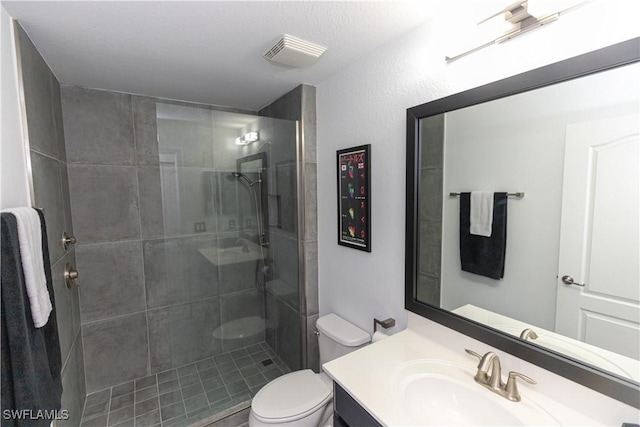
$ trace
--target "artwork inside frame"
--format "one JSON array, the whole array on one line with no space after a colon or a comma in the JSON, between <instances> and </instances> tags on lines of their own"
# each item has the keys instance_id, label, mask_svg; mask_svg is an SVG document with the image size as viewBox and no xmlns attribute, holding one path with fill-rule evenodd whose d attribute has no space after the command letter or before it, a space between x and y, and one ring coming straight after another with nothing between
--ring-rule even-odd
<instances>
[{"instance_id":1,"label":"artwork inside frame","mask_svg":"<svg viewBox=\"0 0 640 427\"><path fill-rule=\"evenodd\" d=\"M371 188L370 155L370 144L337 150L338 212L338 244L371 253L371 205L370 192Z\"/></svg>"}]
</instances>

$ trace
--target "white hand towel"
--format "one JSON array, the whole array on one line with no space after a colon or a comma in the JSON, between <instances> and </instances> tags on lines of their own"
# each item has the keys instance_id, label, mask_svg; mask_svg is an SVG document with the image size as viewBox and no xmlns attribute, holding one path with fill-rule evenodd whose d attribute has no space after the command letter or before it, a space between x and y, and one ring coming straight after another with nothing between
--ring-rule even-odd
<instances>
[{"instance_id":1,"label":"white hand towel","mask_svg":"<svg viewBox=\"0 0 640 427\"><path fill-rule=\"evenodd\" d=\"M18 233L20 252L27 293L29 300L34 324L37 329L47 324L52 308L51 299L47 288L42 247L42 235L40 218L36 210L32 208L22 207L3 210L14 215L17 221Z\"/></svg>"},{"instance_id":2,"label":"white hand towel","mask_svg":"<svg viewBox=\"0 0 640 427\"><path fill-rule=\"evenodd\" d=\"M470 197L470 234L483 236L486 237L491 237L492 232L494 197L494 193L485 191L472 191Z\"/></svg>"}]
</instances>

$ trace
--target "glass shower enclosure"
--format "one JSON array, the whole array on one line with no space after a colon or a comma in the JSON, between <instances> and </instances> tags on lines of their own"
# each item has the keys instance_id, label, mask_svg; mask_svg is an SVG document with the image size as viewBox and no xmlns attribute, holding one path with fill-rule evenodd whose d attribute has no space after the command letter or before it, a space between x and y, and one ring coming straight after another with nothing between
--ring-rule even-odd
<instances>
[{"instance_id":1,"label":"glass shower enclosure","mask_svg":"<svg viewBox=\"0 0 640 427\"><path fill-rule=\"evenodd\" d=\"M297 316L287 316L286 310L299 311L297 231L296 163L297 122L159 102L156 106L158 152L158 167L149 169L141 179L140 207L157 214L144 216L155 219L144 226L157 237L143 242L149 336L151 374L156 376L162 425L191 425L199 421L217 419L248 406L253 395L270 380L301 366L300 354L301 336L299 325L287 325L287 318L297 322Z\"/></svg>"}]
</instances>

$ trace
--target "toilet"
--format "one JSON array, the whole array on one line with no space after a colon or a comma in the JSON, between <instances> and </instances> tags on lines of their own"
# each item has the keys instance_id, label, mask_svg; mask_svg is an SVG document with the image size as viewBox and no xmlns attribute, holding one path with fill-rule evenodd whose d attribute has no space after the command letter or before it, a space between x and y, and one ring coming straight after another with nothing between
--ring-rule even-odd
<instances>
[{"instance_id":1,"label":"toilet","mask_svg":"<svg viewBox=\"0 0 640 427\"><path fill-rule=\"evenodd\" d=\"M325 426L331 419L333 412L332 402L333 392L332 380L323 372L317 374L309 369L289 373L275 379L263 387L253 398L249 419L249 427L266 426L302 426L306 427ZM319 318L316 323L319 343L320 365L354 351L368 344L371 338L369 334L338 316L334 314L329 314Z\"/></svg>"}]
</instances>

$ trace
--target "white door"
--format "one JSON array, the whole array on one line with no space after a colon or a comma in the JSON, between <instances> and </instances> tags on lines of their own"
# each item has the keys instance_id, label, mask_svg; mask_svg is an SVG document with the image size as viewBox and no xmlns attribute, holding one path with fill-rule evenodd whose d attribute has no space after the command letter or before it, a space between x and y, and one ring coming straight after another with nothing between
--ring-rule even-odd
<instances>
[{"instance_id":1,"label":"white door","mask_svg":"<svg viewBox=\"0 0 640 427\"><path fill-rule=\"evenodd\" d=\"M556 316L556 332L635 359L640 359L640 144L639 136L640 115L633 115L576 124L567 127L566 138Z\"/></svg>"}]
</instances>

